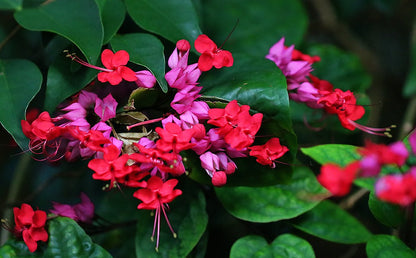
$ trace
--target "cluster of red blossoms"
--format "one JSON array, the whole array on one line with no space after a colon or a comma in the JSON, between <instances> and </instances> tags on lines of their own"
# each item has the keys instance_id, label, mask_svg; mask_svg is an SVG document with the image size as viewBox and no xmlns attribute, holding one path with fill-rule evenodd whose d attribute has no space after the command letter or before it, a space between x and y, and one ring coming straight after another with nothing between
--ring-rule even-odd
<instances>
[{"instance_id":1,"label":"cluster of red blossoms","mask_svg":"<svg viewBox=\"0 0 416 258\"><path fill-rule=\"evenodd\" d=\"M132 195L143 202L138 205L138 209L146 209L155 210L155 222L152 239L157 229L156 250L159 244L160 219L163 214L174 236L176 235L167 217L166 210L169 203L183 192L175 188L179 181L175 178L185 174L185 169L181 152L186 151L194 151L200 158L201 166L211 178L213 186L222 186L226 184L227 176L235 172L237 167L232 159L250 156L255 157L258 163L274 168L276 160L287 152L288 148L280 144L279 138L272 138L262 145L253 145L264 115L260 113L251 115L249 105L239 105L236 100L229 102L224 109L210 108L206 102L198 100L202 88L197 82L202 71L208 71L213 67L217 68L233 66L233 58L230 52L219 48L205 35L200 35L195 42L195 47L201 54L197 64L187 64L191 44L185 40L178 41L175 49L168 60L168 66L172 69L166 73L165 77L171 89L175 94L170 104L171 109L161 118L155 118L127 126L128 130L160 121L162 126L154 127L155 134L145 134L134 142L129 141L119 136L111 121L117 122L117 100L113 97L112 90L133 83L138 87L152 88L157 80L149 71L134 72L126 66L129 59L128 53L122 50L115 53L107 49L103 51L101 58L104 68L89 64L72 54L67 56L86 66L99 70L98 81L107 82L118 87L109 86L107 91L99 90L95 92L83 90L68 103L63 104L55 117L46 112L41 113L37 118L22 122L23 133L30 139L29 150L45 159L55 161L64 158L69 161L80 159L91 159L87 166L94 171L92 178L98 180L109 181L109 188L125 186L139 189ZM77 209L70 209L69 214L76 213ZM211 128L206 130L208 123Z\"/></svg>"},{"instance_id":2,"label":"cluster of red blossoms","mask_svg":"<svg viewBox=\"0 0 416 258\"><path fill-rule=\"evenodd\" d=\"M335 196L343 196L349 193L352 184L355 179L359 177L376 177L375 193L378 198L384 201L404 206L416 202L416 191L415 187L416 181L416 166L409 164L409 156L416 156L416 129L408 138L411 149L410 154L403 142L399 141L388 145L367 142L365 147L360 148L357 150L362 158L349 164L344 168L334 164L326 164L321 167L321 172L316 179ZM386 166L392 167L396 170L406 172L391 174L381 174L382 168Z\"/></svg>"},{"instance_id":3,"label":"cluster of red blossoms","mask_svg":"<svg viewBox=\"0 0 416 258\"><path fill-rule=\"evenodd\" d=\"M363 117L365 110L363 106L357 104L356 98L350 90L344 91L340 89L334 88L332 84L326 80L322 80L311 74L313 63L320 61L320 56L311 56L304 54L298 50L294 49L294 45L287 47L283 44L286 39L282 38L270 48L269 53L266 58L274 62L281 69L287 80L287 85L290 98L295 101L304 103L312 108L318 109L322 109L329 114L336 114L343 127L350 130L358 129L371 134L391 137L389 133L391 127L383 128L375 128L369 127L359 124L355 121Z\"/></svg>"}]
</instances>

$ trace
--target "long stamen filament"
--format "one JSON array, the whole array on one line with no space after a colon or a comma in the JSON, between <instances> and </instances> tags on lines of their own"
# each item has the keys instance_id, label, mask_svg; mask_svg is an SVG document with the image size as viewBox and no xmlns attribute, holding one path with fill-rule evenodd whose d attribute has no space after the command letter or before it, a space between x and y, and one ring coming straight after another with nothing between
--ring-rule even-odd
<instances>
[{"instance_id":1,"label":"long stamen filament","mask_svg":"<svg viewBox=\"0 0 416 258\"><path fill-rule=\"evenodd\" d=\"M388 127L382 128L375 128L369 127L356 123L356 122L349 119L348 118L348 122L358 129L373 135L383 136L391 138L393 136L390 134L391 128L396 128L396 125L392 125Z\"/></svg>"},{"instance_id":2,"label":"long stamen filament","mask_svg":"<svg viewBox=\"0 0 416 258\"><path fill-rule=\"evenodd\" d=\"M126 130L130 130L130 129L135 127L149 124L153 123L158 122L164 119L165 118L156 118L158 119L154 119L141 122L125 127L128 129Z\"/></svg>"},{"instance_id":3,"label":"long stamen filament","mask_svg":"<svg viewBox=\"0 0 416 258\"><path fill-rule=\"evenodd\" d=\"M68 50L64 50L64 53L68 53L66 55L66 57L71 58L71 60L78 62L78 63L87 67L102 71L107 72L112 72L113 70L108 69L100 67L90 64L85 61L81 59L74 53L69 53Z\"/></svg>"}]
</instances>

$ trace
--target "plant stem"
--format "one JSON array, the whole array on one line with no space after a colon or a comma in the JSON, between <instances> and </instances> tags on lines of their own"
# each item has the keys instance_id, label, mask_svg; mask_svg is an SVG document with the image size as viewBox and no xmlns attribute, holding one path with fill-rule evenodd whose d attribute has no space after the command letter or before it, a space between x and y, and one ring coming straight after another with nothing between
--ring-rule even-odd
<instances>
[{"instance_id":1,"label":"plant stem","mask_svg":"<svg viewBox=\"0 0 416 258\"><path fill-rule=\"evenodd\" d=\"M404 243L408 245L411 249L414 249L415 245L414 241L415 239L412 228L413 226L414 214L415 208L415 204L414 202L405 207L405 219L406 219L405 223L401 229L399 233L400 238L402 239Z\"/></svg>"},{"instance_id":2,"label":"plant stem","mask_svg":"<svg viewBox=\"0 0 416 258\"><path fill-rule=\"evenodd\" d=\"M13 29L1 43L0 41L0 52L1 50L7 43L21 28L21 27L22 26L18 25L13 28Z\"/></svg>"},{"instance_id":3,"label":"plant stem","mask_svg":"<svg viewBox=\"0 0 416 258\"><path fill-rule=\"evenodd\" d=\"M19 193L22 188L24 181L29 170L29 167L32 161L31 155L25 154L21 156L21 157L14 172L14 176L11 182L6 200L5 210L2 217L11 223L13 220L13 215L12 210L8 207L15 204L18 198ZM0 245L2 245L9 239L10 232L6 230L2 230L0 236Z\"/></svg>"}]
</instances>

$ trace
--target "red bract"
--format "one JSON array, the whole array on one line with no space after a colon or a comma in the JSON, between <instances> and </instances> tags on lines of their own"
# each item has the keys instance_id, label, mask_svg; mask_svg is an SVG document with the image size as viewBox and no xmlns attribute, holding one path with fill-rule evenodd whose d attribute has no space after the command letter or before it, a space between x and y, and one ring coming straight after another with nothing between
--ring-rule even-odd
<instances>
[{"instance_id":1,"label":"red bract","mask_svg":"<svg viewBox=\"0 0 416 258\"><path fill-rule=\"evenodd\" d=\"M241 150L249 146L254 142L254 138L260 127L263 116L260 112L251 116L249 112L250 107L247 105L239 106L236 100L232 100L224 109L213 108L215 109L210 109L208 113L210 118L208 123L219 127L217 133L225 138L223 139L233 148L237 150Z\"/></svg>"},{"instance_id":2,"label":"red bract","mask_svg":"<svg viewBox=\"0 0 416 258\"><path fill-rule=\"evenodd\" d=\"M224 67L231 67L233 64L233 58L231 52L218 48L216 44L207 36L207 35L203 34L198 36L198 37L195 41L195 48L201 55L198 61L198 68L202 71L206 71L210 70L213 66L218 69Z\"/></svg>"},{"instance_id":3,"label":"red bract","mask_svg":"<svg viewBox=\"0 0 416 258\"><path fill-rule=\"evenodd\" d=\"M127 165L127 161L130 157L126 154L119 156L120 152L118 148L113 145L109 145L103 149L103 159L94 159L89 162L87 166L96 172L91 176L95 179L100 180L110 180L110 188L114 187L114 183L119 181L118 179L122 178L131 173L133 168Z\"/></svg>"},{"instance_id":4,"label":"red bract","mask_svg":"<svg viewBox=\"0 0 416 258\"><path fill-rule=\"evenodd\" d=\"M278 159L282 156L289 150L286 146L282 146L280 143L279 138L271 138L271 139L267 141L264 145L253 146L249 147L250 151L249 155L257 158L256 161L261 164L264 165L269 165L274 168L275 166L274 160Z\"/></svg>"},{"instance_id":5,"label":"red bract","mask_svg":"<svg viewBox=\"0 0 416 258\"><path fill-rule=\"evenodd\" d=\"M191 129L183 130L179 125L170 122L165 124L165 129L159 127L154 130L159 134L160 138L156 143L157 144L157 148L165 152L170 152L172 149L174 153L178 153L181 151L192 148L195 144L189 142L193 136L195 131Z\"/></svg>"},{"instance_id":6,"label":"red bract","mask_svg":"<svg viewBox=\"0 0 416 258\"><path fill-rule=\"evenodd\" d=\"M158 250L159 243L160 225L160 221L161 211L163 212L164 216L169 227L175 238L176 234L171 226L165 211L167 204L174 200L178 196L182 194L182 191L178 189L174 189L178 182L179 181L175 179L171 179L165 182L160 178L156 176L153 176L148 180L146 188L137 190L133 195L136 198L140 199L142 203L138 205L138 209L142 209L155 210L155 218L152 239L154 236L157 225L157 233L156 250Z\"/></svg>"},{"instance_id":7,"label":"red bract","mask_svg":"<svg viewBox=\"0 0 416 258\"><path fill-rule=\"evenodd\" d=\"M126 51L122 50L118 51L115 53L108 49L106 49L102 52L101 59L102 63L107 69L107 71L100 72L98 75L98 80L101 82L108 82L112 85L116 85L120 83L123 79L127 81L133 82L137 80L136 73L129 68L125 66L129 60L129 55Z\"/></svg>"},{"instance_id":8,"label":"red bract","mask_svg":"<svg viewBox=\"0 0 416 258\"><path fill-rule=\"evenodd\" d=\"M346 166L348 167L343 168L335 164L326 164L321 167L321 173L317 177L317 179L320 183L323 186L331 192L335 196L343 196L347 194L350 190L352 184L359 168L359 162L354 162Z\"/></svg>"},{"instance_id":9,"label":"red bract","mask_svg":"<svg viewBox=\"0 0 416 258\"><path fill-rule=\"evenodd\" d=\"M45 227L46 219L47 217L46 212L40 210L34 211L30 205L24 203L19 210L18 206L13 208L15 223L15 227L14 231L17 237L21 237L22 236L25 243L28 247L30 252L34 252L37 248L37 241L42 241L44 242L48 240L48 234L44 227Z\"/></svg>"}]
</instances>

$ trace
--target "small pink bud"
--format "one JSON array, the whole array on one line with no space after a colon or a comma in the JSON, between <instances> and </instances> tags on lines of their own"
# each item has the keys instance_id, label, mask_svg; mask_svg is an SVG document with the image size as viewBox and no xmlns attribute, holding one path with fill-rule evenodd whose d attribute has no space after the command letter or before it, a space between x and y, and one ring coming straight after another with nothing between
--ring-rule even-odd
<instances>
[{"instance_id":1,"label":"small pink bud","mask_svg":"<svg viewBox=\"0 0 416 258\"><path fill-rule=\"evenodd\" d=\"M212 180L212 184L217 187L220 187L225 185L227 180L227 177L225 172L221 171L216 171L218 172L213 173Z\"/></svg>"},{"instance_id":2,"label":"small pink bud","mask_svg":"<svg viewBox=\"0 0 416 258\"><path fill-rule=\"evenodd\" d=\"M177 49L181 52L185 52L189 50L190 48L190 44L187 40L183 39L181 40L179 40L176 44Z\"/></svg>"}]
</instances>

